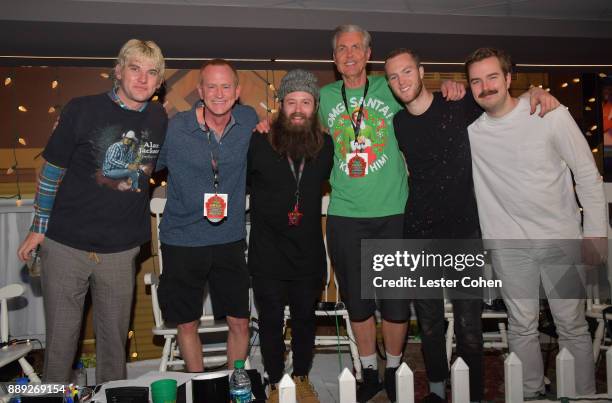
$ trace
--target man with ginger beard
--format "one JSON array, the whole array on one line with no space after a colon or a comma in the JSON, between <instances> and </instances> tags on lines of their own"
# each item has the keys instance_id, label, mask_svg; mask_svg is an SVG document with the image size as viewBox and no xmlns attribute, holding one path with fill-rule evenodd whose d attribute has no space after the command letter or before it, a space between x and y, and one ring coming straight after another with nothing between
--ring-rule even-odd
<instances>
[{"instance_id":1,"label":"man with ginger beard","mask_svg":"<svg viewBox=\"0 0 612 403\"><path fill-rule=\"evenodd\" d=\"M319 402L307 377L312 363L315 332L315 305L321 293L326 267L326 259L321 226L321 210L322 184L328 179L333 162L333 147L331 138L320 129L316 113L319 99L319 89L315 75L303 70L292 70L282 79L278 94L282 108L268 135L257 133L252 136L248 156L247 182L250 186L251 202L251 229L249 243L249 267L252 278L252 285L259 315L259 327L264 365L271 384L269 402L278 402L278 384L284 373L284 357L283 322L285 305L289 305L291 313L293 372L298 402Z\"/></svg>"}]
</instances>

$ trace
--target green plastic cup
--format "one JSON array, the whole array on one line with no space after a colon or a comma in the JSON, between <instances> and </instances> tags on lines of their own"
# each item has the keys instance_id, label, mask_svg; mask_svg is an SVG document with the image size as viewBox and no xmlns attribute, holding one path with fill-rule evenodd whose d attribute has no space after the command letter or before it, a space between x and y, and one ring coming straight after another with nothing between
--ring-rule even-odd
<instances>
[{"instance_id":1,"label":"green plastic cup","mask_svg":"<svg viewBox=\"0 0 612 403\"><path fill-rule=\"evenodd\" d=\"M177 395L177 381L173 379L163 379L153 382L151 385L151 391L152 399L153 403L175 403Z\"/></svg>"}]
</instances>

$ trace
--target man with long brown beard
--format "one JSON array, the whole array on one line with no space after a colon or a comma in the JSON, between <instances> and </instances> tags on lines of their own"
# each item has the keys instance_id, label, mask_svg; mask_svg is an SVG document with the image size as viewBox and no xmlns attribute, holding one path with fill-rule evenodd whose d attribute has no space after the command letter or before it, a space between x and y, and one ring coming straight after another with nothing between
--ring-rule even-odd
<instances>
[{"instance_id":1,"label":"man with long brown beard","mask_svg":"<svg viewBox=\"0 0 612 403\"><path fill-rule=\"evenodd\" d=\"M257 133L252 136L248 156L247 182L250 186L251 202L251 228L249 244L249 267L252 277L252 285L259 315L259 328L264 367L269 377L271 389L268 402L278 402L278 383L283 375L285 346L282 332L285 305L289 305L291 313L293 371L298 403L319 402L307 376L312 363L315 332L315 305L321 293L326 267L326 262L321 223L322 183L328 179L332 167L333 149L331 138L321 131L316 114L319 98L319 89L316 77L305 70L292 70L282 79L278 94L282 108L268 135Z\"/></svg>"}]
</instances>

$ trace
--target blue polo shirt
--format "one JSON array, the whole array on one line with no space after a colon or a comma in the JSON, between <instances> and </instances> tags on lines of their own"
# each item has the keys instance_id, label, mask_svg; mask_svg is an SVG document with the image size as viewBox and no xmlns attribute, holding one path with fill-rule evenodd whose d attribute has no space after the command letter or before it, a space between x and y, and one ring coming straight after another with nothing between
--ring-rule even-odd
<instances>
[{"instance_id":1,"label":"blue polo shirt","mask_svg":"<svg viewBox=\"0 0 612 403\"><path fill-rule=\"evenodd\" d=\"M190 110L179 113L170 120L165 140L157 162L157 169L168 168L167 202L160 226L160 239L162 243L179 246L204 246L228 243L246 238L245 219L245 197L247 154L253 129L259 121L253 108L247 106L236 104L232 110L232 118L218 143L214 134L204 131L197 122L195 110L199 103ZM214 225L203 216L204 193L214 193L213 174L211 159L211 149L217 161L219 173L219 193L228 193L228 218Z\"/></svg>"}]
</instances>

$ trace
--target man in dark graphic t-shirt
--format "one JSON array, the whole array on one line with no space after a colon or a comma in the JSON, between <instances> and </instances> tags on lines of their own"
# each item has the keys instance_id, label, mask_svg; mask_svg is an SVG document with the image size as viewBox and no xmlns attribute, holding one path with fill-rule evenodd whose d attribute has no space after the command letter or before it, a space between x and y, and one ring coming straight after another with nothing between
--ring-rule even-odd
<instances>
[{"instance_id":1,"label":"man in dark graphic t-shirt","mask_svg":"<svg viewBox=\"0 0 612 403\"><path fill-rule=\"evenodd\" d=\"M150 218L148 212L148 176L154 167L165 136L168 117L160 104L148 101L161 84L164 72L164 57L155 42L132 39L125 43L120 51L114 71L115 87L107 93L72 99L65 107L43 154L46 161L42 168L35 198L35 216L30 232L18 250L19 257L25 261L39 245L43 268L42 280L46 327L46 345L43 378L45 382L67 383L71 381L72 365L78 346L85 296L90 288L94 313L94 327L96 338L96 384L126 377L125 351L135 279L135 258L142 244L150 239Z\"/></svg>"},{"instance_id":2,"label":"man in dark graphic t-shirt","mask_svg":"<svg viewBox=\"0 0 612 403\"><path fill-rule=\"evenodd\" d=\"M446 102L440 94L428 92L423 83L424 71L418 55L413 50L399 49L392 52L386 59L385 67L388 83L396 97L404 104L405 109L396 114L393 121L399 147L404 154L410 175L410 196L407 203L404 218L404 239L454 239L452 247L464 251L479 247L476 240L480 237L477 206L473 190L471 154L467 127L483 112L470 95L456 102ZM433 402L446 400L445 383L449 373L445 341L443 289L438 289L440 297L430 296L423 298L422 294L416 295L415 308L421 329L423 352L430 392L425 401ZM453 303L454 326L457 339L457 354L468 364L470 379L470 402L483 400L483 346L481 317L482 300L479 295L458 297L452 288L447 291ZM543 110L547 111L558 104L555 99L543 90L537 88L530 91L532 106L535 111L535 103L540 103Z\"/></svg>"}]
</instances>

